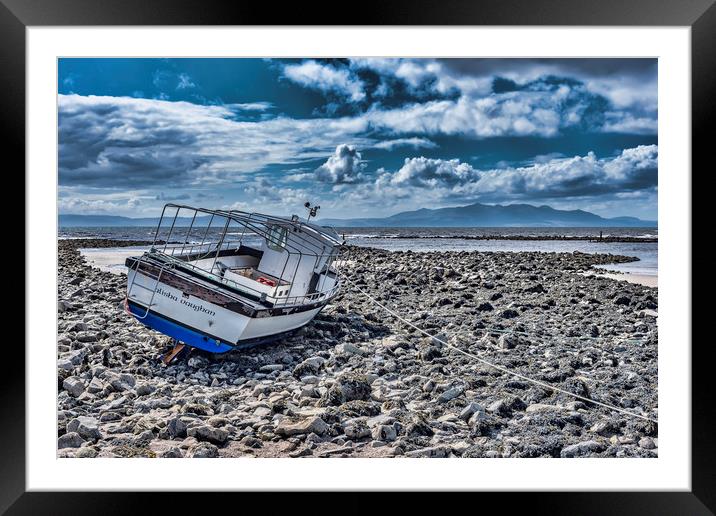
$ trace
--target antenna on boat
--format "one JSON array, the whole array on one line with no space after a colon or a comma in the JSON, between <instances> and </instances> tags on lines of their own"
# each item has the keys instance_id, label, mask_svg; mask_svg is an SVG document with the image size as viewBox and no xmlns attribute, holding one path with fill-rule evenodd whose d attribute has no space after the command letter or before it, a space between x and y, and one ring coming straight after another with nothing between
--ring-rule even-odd
<instances>
[{"instance_id":1,"label":"antenna on boat","mask_svg":"<svg viewBox=\"0 0 716 516\"><path fill-rule=\"evenodd\" d=\"M311 217L316 217L317 213L317 212L320 208L320 206L311 206L310 202L306 202L303 206L309 210L309 214L307 218L307 222L309 221Z\"/></svg>"}]
</instances>

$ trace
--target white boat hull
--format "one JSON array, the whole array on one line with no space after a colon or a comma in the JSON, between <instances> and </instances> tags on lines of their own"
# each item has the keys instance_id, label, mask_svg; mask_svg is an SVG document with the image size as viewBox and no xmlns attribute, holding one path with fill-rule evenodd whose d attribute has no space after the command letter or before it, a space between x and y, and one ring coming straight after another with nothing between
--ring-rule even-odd
<instances>
[{"instance_id":1,"label":"white boat hull","mask_svg":"<svg viewBox=\"0 0 716 516\"><path fill-rule=\"evenodd\" d=\"M270 315L262 314L255 316L245 315L187 293L182 290L155 278L130 269L128 275L129 294L127 299L129 311L141 322L180 340L184 337L189 345L216 352L228 351L230 347L239 345L243 342L261 339L288 332L300 328L309 322L318 314L325 304L301 311L286 308ZM195 337L194 333L204 337Z\"/></svg>"}]
</instances>

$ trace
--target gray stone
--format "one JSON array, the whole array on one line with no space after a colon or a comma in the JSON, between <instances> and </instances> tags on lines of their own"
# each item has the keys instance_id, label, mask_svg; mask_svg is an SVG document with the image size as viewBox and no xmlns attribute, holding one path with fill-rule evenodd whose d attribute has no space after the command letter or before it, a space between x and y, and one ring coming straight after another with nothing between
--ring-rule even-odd
<instances>
[{"instance_id":1,"label":"gray stone","mask_svg":"<svg viewBox=\"0 0 716 516\"><path fill-rule=\"evenodd\" d=\"M227 441L229 433L225 430L220 428L216 428L209 425L201 425L197 426L189 427L186 432L189 437L195 437L201 441L208 441L217 444L222 444Z\"/></svg>"},{"instance_id":2,"label":"gray stone","mask_svg":"<svg viewBox=\"0 0 716 516\"><path fill-rule=\"evenodd\" d=\"M572 458L600 452L605 449L605 445L592 440L590 441L585 441L565 447L561 450L560 456L563 458Z\"/></svg>"},{"instance_id":3,"label":"gray stone","mask_svg":"<svg viewBox=\"0 0 716 516\"><path fill-rule=\"evenodd\" d=\"M95 394L104 390L105 386L104 382L102 382L98 377L93 377L87 387L87 392L92 393L90 394Z\"/></svg>"},{"instance_id":4,"label":"gray stone","mask_svg":"<svg viewBox=\"0 0 716 516\"><path fill-rule=\"evenodd\" d=\"M480 411L484 412L484 408L479 404L475 402L471 402L459 413L459 419L464 421L468 421L474 413Z\"/></svg>"},{"instance_id":5,"label":"gray stone","mask_svg":"<svg viewBox=\"0 0 716 516\"><path fill-rule=\"evenodd\" d=\"M63 388L73 397L79 397L85 390L85 386L83 382L79 378L75 377L69 377L63 380Z\"/></svg>"},{"instance_id":6,"label":"gray stone","mask_svg":"<svg viewBox=\"0 0 716 516\"><path fill-rule=\"evenodd\" d=\"M68 432L58 438L58 444L57 442L58 449L69 448L79 448L82 444L86 442L77 432Z\"/></svg>"},{"instance_id":7,"label":"gray stone","mask_svg":"<svg viewBox=\"0 0 716 516\"><path fill-rule=\"evenodd\" d=\"M183 458L183 454L180 448L172 446L167 449L160 452L156 455L160 458Z\"/></svg>"},{"instance_id":8,"label":"gray stone","mask_svg":"<svg viewBox=\"0 0 716 516\"><path fill-rule=\"evenodd\" d=\"M153 393L156 389L154 386L148 383L142 383L137 386L136 391L137 395L140 396L144 396Z\"/></svg>"},{"instance_id":9,"label":"gray stone","mask_svg":"<svg viewBox=\"0 0 716 516\"><path fill-rule=\"evenodd\" d=\"M654 441L651 437L643 437L639 440L639 444L638 442L639 447L644 449L651 450L656 448Z\"/></svg>"},{"instance_id":10,"label":"gray stone","mask_svg":"<svg viewBox=\"0 0 716 516\"><path fill-rule=\"evenodd\" d=\"M80 416L68 422L66 429L68 433L76 432L85 439L99 439L102 437L98 425L98 421L94 417L86 416Z\"/></svg>"},{"instance_id":11,"label":"gray stone","mask_svg":"<svg viewBox=\"0 0 716 516\"><path fill-rule=\"evenodd\" d=\"M380 425L373 428L372 437L377 440L388 442L394 441L397 437L397 433L394 426Z\"/></svg>"},{"instance_id":12,"label":"gray stone","mask_svg":"<svg viewBox=\"0 0 716 516\"><path fill-rule=\"evenodd\" d=\"M345 425L344 430L345 435L350 439L361 439L367 437L371 435L371 431L365 421L361 420L355 420Z\"/></svg>"},{"instance_id":13,"label":"gray stone","mask_svg":"<svg viewBox=\"0 0 716 516\"><path fill-rule=\"evenodd\" d=\"M214 444L203 442L196 445L192 446L189 450L188 456L192 458L215 458L219 457L218 448Z\"/></svg>"},{"instance_id":14,"label":"gray stone","mask_svg":"<svg viewBox=\"0 0 716 516\"><path fill-rule=\"evenodd\" d=\"M487 418L486 414L484 410L476 410L471 416L468 421L468 423L470 427L474 427L478 425Z\"/></svg>"},{"instance_id":15,"label":"gray stone","mask_svg":"<svg viewBox=\"0 0 716 516\"><path fill-rule=\"evenodd\" d=\"M78 458L94 458L98 456L98 451L94 448L89 446L85 446L80 448L77 452L75 456Z\"/></svg>"},{"instance_id":16,"label":"gray stone","mask_svg":"<svg viewBox=\"0 0 716 516\"><path fill-rule=\"evenodd\" d=\"M498 347L505 350L514 349L519 343L519 339L515 336L511 334L502 334L498 340Z\"/></svg>"},{"instance_id":17,"label":"gray stone","mask_svg":"<svg viewBox=\"0 0 716 516\"><path fill-rule=\"evenodd\" d=\"M435 446L406 452L404 456L411 458L442 458L446 457L450 454L451 448L444 446Z\"/></svg>"},{"instance_id":18,"label":"gray stone","mask_svg":"<svg viewBox=\"0 0 716 516\"><path fill-rule=\"evenodd\" d=\"M438 397L438 402L445 403L461 395L464 391L464 387L460 385L454 386L445 391Z\"/></svg>"},{"instance_id":19,"label":"gray stone","mask_svg":"<svg viewBox=\"0 0 716 516\"><path fill-rule=\"evenodd\" d=\"M302 434L314 433L318 435L324 435L328 430L328 425L319 416L297 421L289 418L285 418L281 420L276 428L275 433L282 436L290 436Z\"/></svg>"},{"instance_id":20,"label":"gray stone","mask_svg":"<svg viewBox=\"0 0 716 516\"><path fill-rule=\"evenodd\" d=\"M324 358L319 356L315 356L306 359L300 363L295 367L293 371L293 375L298 378L309 375L313 375L317 374L325 362Z\"/></svg>"}]
</instances>

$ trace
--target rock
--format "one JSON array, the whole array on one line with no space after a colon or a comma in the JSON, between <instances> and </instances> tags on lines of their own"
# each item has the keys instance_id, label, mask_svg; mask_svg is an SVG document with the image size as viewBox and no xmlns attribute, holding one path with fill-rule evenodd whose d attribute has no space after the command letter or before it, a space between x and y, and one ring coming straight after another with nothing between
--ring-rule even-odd
<instances>
[{"instance_id":1,"label":"rock","mask_svg":"<svg viewBox=\"0 0 716 516\"><path fill-rule=\"evenodd\" d=\"M546 404L536 403L528 406L525 410L525 412L529 413L544 412L561 411L566 409L560 406Z\"/></svg>"},{"instance_id":2,"label":"rock","mask_svg":"<svg viewBox=\"0 0 716 516\"><path fill-rule=\"evenodd\" d=\"M456 385L448 389L444 392L438 397L438 402L445 403L461 395L464 391L464 386L460 385Z\"/></svg>"},{"instance_id":3,"label":"rock","mask_svg":"<svg viewBox=\"0 0 716 516\"><path fill-rule=\"evenodd\" d=\"M365 375L353 374L352 373L341 376L322 398L319 404L322 406L336 406L350 401L359 400L366 401L370 400L371 391L371 387Z\"/></svg>"},{"instance_id":4,"label":"rock","mask_svg":"<svg viewBox=\"0 0 716 516\"><path fill-rule=\"evenodd\" d=\"M505 350L514 349L518 345L519 341L518 337L512 334L502 334L498 340L498 347Z\"/></svg>"},{"instance_id":5,"label":"rock","mask_svg":"<svg viewBox=\"0 0 716 516\"><path fill-rule=\"evenodd\" d=\"M424 361L429 362L437 358L442 357L442 353L439 348L435 346L430 345L423 348L419 353L419 358Z\"/></svg>"},{"instance_id":6,"label":"rock","mask_svg":"<svg viewBox=\"0 0 716 516\"><path fill-rule=\"evenodd\" d=\"M603 420L596 423L590 428L590 432L605 436L610 435L615 433L617 429L611 421L607 420Z\"/></svg>"},{"instance_id":7,"label":"rock","mask_svg":"<svg viewBox=\"0 0 716 516\"><path fill-rule=\"evenodd\" d=\"M263 443L261 440L251 436L247 436L240 440L241 444L248 447L258 449L256 448L261 448L263 447Z\"/></svg>"},{"instance_id":8,"label":"rock","mask_svg":"<svg viewBox=\"0 0 716 516\"><path fill-rule=\"evenodd\" d=\"M355 420L345 425L344 430L345 436L350 439L355 440L361 439L367 437L371 435L371 431L365 421L361 420Z\"/></svg>"},{"instance_id":9,"label":"rock","mask_svg":"<svg viewBox=\"0 0 716 516\"><path fill-rule=\"evenodd\" d=\"M519 316L519 314L516 310L512 309L506 309L502 311L501 311L499 315L501 318L508 319L515 318Z\"/></svg>"},{"instance_id":10,"label":"rock","mask_svg":"<svg viewBox=\"0 0 716 516\"><path fill-rule=\"evenodd\" d=\"M442 458L447 457L450 453L451 449L445 446L436 446L434 447L424 448L417 450L409 451L405 453L405 456L411 458Z\"/></svg>"},{"instance_id":11,"label":"rock","mask_svg":"<svg viewBox=\"0 0 716 516\"><path fill-rule=\"evenodd\" d=\"M631 302L631 298L625 295L619 295L621 296L617 296L614 300L614 304L619 305L629 305Z\"/></svg>"},{"instance_id":12,"label":"rock","mask_svg":"<svg viewBox=\"0 0 716 516\"><path fill-rule=\"evenodd\" d=\"M79 378L75 377L67 377L63 382L63 387L71 396L76 398L80 396L85 390L85 386L83 382Z\"/></svg>"},{"instance_id":13,"label":"rock","mask_svg":"<svg viewBox=\"0 0 716 516\"><path fill-rule=\"evenodd\" d=\"M67 359L58 359L57 365L59 370L62 370L69 371L75 368L74 364L69 360Z\"/></svg>"},{"instance_id":14,"label":"rock","mask_svg":"<svg viewBox=\"0 0 716 516\"><path fill-rule=\"evenodd\" d=\"M361 356L366 356L370 354L370 352L366 350L360 348L350 343L344 343L338 346L340 352L348 354L353 354Z\"/></svg>"},{"instance_id":15,"label":"rock","mask_svg":"<svg viewBox=\"0 0 716 516\"><path fill-rule=\"evenodd\" d=\"M70 433L75 432L85 439L99 439L102 437L98 426L98 421L94 417L86 416L79 416L68 423L66 427L67 432Z\"/></svg>"},{"instance_id":16,"label":"rock","mask_svg":"<svg viewBox=\"0 0 716 516\"><path fill-rule=\"evenodd\" d=\"M531 286L524 289L525 292L534 293L542 293L546 292L546 291L542 284L538 283L536 284Z\"/></svg>"},{"instance_id":17,"label":"rock","mask_svg":"<svg viewBox=\"0 0 716 516\"><path fill-rule=\"evenodd\" d=\"M304 376L311 375L316 375L325 362L324 358L319 356L315 356L306 359L297 365L293 370L293 374L296 378L300 378Z\"/></svg>"},{"instance_id":18,"label":"rock","mask_svg":"<svg viewBox=\"0 0 716 516\"><path fill-rule=\"evenodd\" d=\"M494 308L492 304L488 302L482 302L477 306L477 310L480 311L490 311L494 310Z\"/></svg>"},{"instance_id":19,"label":"rock","mask_svg":"<svg viewBox=\"0 0 716 516\"><path fill-rule=\"evenodd\" d=\"M157 456L161 458L183 458L183 454L180 448L172 446L158 453Z\"/></svg>"},{"instance_id":20,"label":"rock","mask_svg":"<svg viewBox=\"0 0 716 516\"><path fill-rule=\"evenodd\" d=\"M596 441L584 441L563 448L560 453L561 458L571 458L588 455L601 452L606 448L606 446Z\"/></svg>"},{"instance_id":21,"label":"rock","mask_svg":"<svg viewBox=\"0 0 716 516\"><path fill-rule=\"evenodd\" d=\"M97 377L93 377L87 387L87 392L94 394L101 392L105 389L106 385Z\"/></svg>"},{"instance_id":22,"label":"rock","mask_svg":"<svg viewBox=\"0 0 716 516\"><path fill-rule=\"evenodd\" d=\"M75 350L71 351L63 356L63 358L68 360L75 366L81 365L83 362L87 352L83 349L78 349L80 350Z\"/></svg>"},{"instance_id":23,"label":"rock","mask_svg":"<svg viewBox=\"0 0 716 516\"><path fill-rule=\"evenodd\" d=\"M434 432L430 426L423 418L418 416L414 416L411 421L406 427L405 432L408 437L426 436L430 436L434 435Z\"/></svg>"},{"instance_id":24,"label":"rock","mask_svg":"<svg viewBox=\"0 0 716 516\"><path fill-rule=\"evenodd\" d=\"M278 435L289 437L294 435L314 433L318 435L324 435L328 430L328 425L319 417L313 417L311 418L297 421L286 418L282 419L277 426L275 432Z\"/></svg>"},{"instance_id":25,"label":"rock","mask_svg":"<svg viewBox=\"0 0 716 516\"><path fill-rule=\"evenodd\" d=\"M218 449L216 445L210 444L211 443L202 442L190 448L187 456L191 458L215 458L219 457Z\"/></svg>"},{"instance_id":26,"label":"rock","mask_svg":"<svg viewBox=\"0 0 716 516\"><path fill-rule=\"evenodd\" d=\"M82 444L86 442L77 432L68 432L58 438L57 445L58 449L69 448L79 448Z\"/></svg>"},{"instance_id":27,"label":"rock","mask_svg":"<svg viewBox=\"0 0 716 516\"><path fill-rule=\"evenodd\" d=\"M285 367L281 364L267 364L269 365L264 365L259 368L260 373L261 372L270 373L282 370Z\"/></svg>"},{"instance_id":28,"label":"rock","mask_svg":"<svg viewBox=\"0 0 716 516\"><path fill-rule=\"evenodd\" d=\"M138 385L136 389L136 392L138 396L145 396L150 394L154 392L156 389L154 386L148 383L143 383L139 385Z\"/></svg>"},{"instance_id":29,"label":"rock","mask_svg":"<svg viewBox=\"0 0 716 516\"><path fill-rule=\"evenodd\" d=\"M107 370L104 374L104 378L115 391L119 392L123 392L132 389L135 385L136 381L133 375L124 373L122 374L117 374Z\"/></svg>"},{"instance_id":30,"label":"rock","mask_svg":"<svg viewBox=\"0 0 716 516\"><path fill-rule=\"evenodd\" d=\"M209 425L201 425L187 428L187 436L191 437L195 437L200 441L208 441L217 444L222 444L226 442L229 434L226 430L220 428L216 428Z\"/></svg>"},{"instance_id":31,"label":"rock","mask_svg":"<svg viewBox=\"0 0 716 516\"><path fill-rule=\"evenodd\" d=\"M304 457L311 456L313 455L313 451L309 448L308 447L304 447L304 448L299 449L289 453L289 457L294 458Z\"/></svg>"},{"instance_id":32,"label":"rock","mask_svg":"<svg viewBox=\"0 0 716 516\"><path fill-rule=\"evenodd\" d=\"M468 425L472 428L474 428L479 426L488 418L484 410L476 410L470 417L468 421Z\"/></svg>"},{"instance_id":33,"label":"rock","mask_svg":"<svg viewBox=\"0 0 716 516\"><path fill-rule=\"evenodd\" d=\"M474 413L479 412L484 412L484 408L479 404L475 402L471 402L463 408L458 417L464 421L468 421Z\"/></svg>"},{"instance_id":34,"label":"rock","mask_svg":"<svg viewBox=\"0 0 716 516\"><path fill-rule=\"evenodd\" d=\"M656 446L653 439L652 438L647 436L648 437L643 437L640 439L638 444L640 448L646 449L648 450L652 450L656 448Z\"/></svg>"},{"instance_id":35,"label":"rock","mask_svg":"<svg viewBox=\"0 0 716 516\"><path fill-rule=\"evenodd\" d=\"M187 430L189 425L197 421L197 420L189 417L183 416L175 415L167 421L166 427L168 432L171 437L187 437Z\"/></svg>"},{"instance_id":36,"label":"rock","mask_svg":"<svg viewBox=\"0 0 716 516\"><path fill-rule=\"evenodd\" d=\"M95 448L88 446L84 447L81 447L77 452L75 456L78 458L94 458L98 456L98 452Z\"/></svg>"},{"instance_id":37,"label":"rock","mask_svg":"<svg viewBox=\"0 0 716 516\"><path fill-rule=\"evenodd\" d=\"M387 442L394 441L397 437L397 433L394 426L380 425L373 428L372 437L376 440Z\"/></svg>"}]
</instances>

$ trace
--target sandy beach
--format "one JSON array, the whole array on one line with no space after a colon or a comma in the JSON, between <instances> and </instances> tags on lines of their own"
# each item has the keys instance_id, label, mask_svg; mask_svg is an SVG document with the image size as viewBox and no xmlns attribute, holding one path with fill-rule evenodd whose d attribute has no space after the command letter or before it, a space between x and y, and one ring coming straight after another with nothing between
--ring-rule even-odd
<instances>
[{"instance_id":1,"label":"sandy beach","mask_svg":"<svg viewBox=\"0 0 716 516\"><path fill-rule=\"evenodd\" d=\"M63 240L59 242L58 329L58 457L657 457L658 451L657 424L557 393L475 361L402 324L350 286L311 323L290 337L269 346L214 356L196 350L166 367L158 358L167 348L169 339L141 325L124 311L125 278L120 269L110 272L88 265L77 249L145 244L104 240ZM657 419L657 277L641 278L628 274L594 273L594 265L632 260L624 256L571 253L394 252L353 247L341 267L356 285L424 330L483 359L566 391ZM98 252L96 263L106 268L116 259Z\"/></svg>"}]
</instances>

